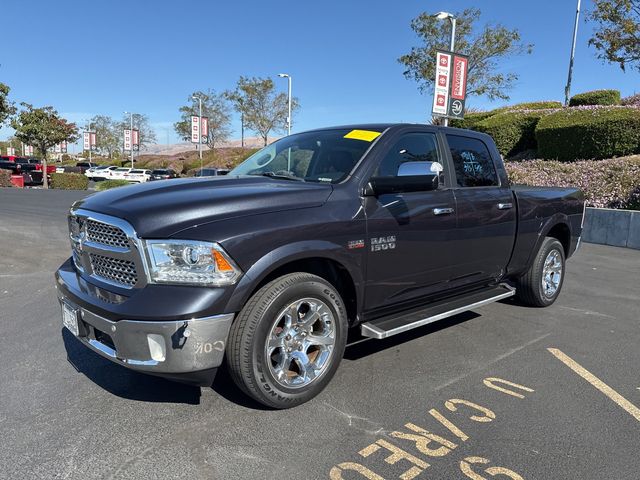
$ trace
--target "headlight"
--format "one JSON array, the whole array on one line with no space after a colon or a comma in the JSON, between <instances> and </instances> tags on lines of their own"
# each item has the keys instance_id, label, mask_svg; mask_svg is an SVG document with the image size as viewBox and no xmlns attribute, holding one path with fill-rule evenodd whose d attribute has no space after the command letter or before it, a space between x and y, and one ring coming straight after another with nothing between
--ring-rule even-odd
<instances>
[{"instance_id":1,"label":"headlight","mask_svg":"<svg viewBox=\"0 0 640 480\"><path fill-rule=\"evenodd\" d=\"M215 243L185 240L144 240L149 269L150 281L154 283L163 283L186 284L209 286L224 286L234 284L242 272L221 247Z\"/></svg>"}]
</instances>

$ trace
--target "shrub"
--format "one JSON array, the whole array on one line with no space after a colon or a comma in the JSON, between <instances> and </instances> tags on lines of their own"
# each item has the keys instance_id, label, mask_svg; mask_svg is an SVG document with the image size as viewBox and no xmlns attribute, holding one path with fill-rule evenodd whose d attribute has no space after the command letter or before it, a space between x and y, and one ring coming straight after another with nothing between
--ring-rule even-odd
<instances>
[{"instance_id":1,"label":"shrub","mask_svg":"<svg viewBox=\"0 0 640 480\"><path fill-rule=\"evenodd\" d=\"M621 105L628 106L633 106L640 107L640 94L634 94L634 95L627 97L623 98L621 101Z\"/></svg>"},{"instance_id":2,"label":"shrub","mask_svg":"<svg viewBox=\"0 0 640 480\"><path fill-rule=\"evenodd\" d=\"M508 161L505 165L511 182L530 185L541 186L576 187L584 191L588 206L598 207L636 209L640 209L640 156L602 160L587 160L568 163L546 160L535 160L518 162Z\"/></svg>"},{"instance_id":3,"label":"shrub","mask_svg":"<svg viewBox=\"0 0 640 480\"><path fill-rule=\"evenodd\" d=\"M580 107L560 110L541 119L536 128L536 136L539 153L542 158L570 161L581 159L601 159L627 155L640 152L640 109L633 107Z\"/></svg>"},{"instance_id":4,"label":"shrub","mask_svg":"<svg viewBox=\"0 0 640 480\"><path fill-rule=\"evenodd\" d=\"M450 122L450 126L457 128L470 129L474 129L474 126L479 122L496 114L497 112L494 110L490 111L482 112L472 112L465 114L464 119L452 119Z\"/></svg>"},{"instance_id":5,"label":"shrub","mask_svg":"<svg viewBox=\"0 0 640 480\"><path fill-rule=\"evenodd\" d=\"M86 190L88 186L88 179L84 174L68 173L53 173L51 176L51 188L55 189L74 190Z\"/></svg>"},{"instance_id":6,"label":"shrub","mask_svg":"<svg viewBox=\"0 0 640 480\"><path fill-rule=\"evenodd\" d=\"M516 111L507 111L490 117L476 124L474 129L489 134L494 140L498 149L503 156L507 157L526 150L537 148L535 133L536 126L540 120L546 113L535 111L524 112Z\"/></svg>"},{"instance_id":7,"label":"shrub","mask_svg":"<svg viewBox=\"0 0 640 480\"><path fill-rule=\"evenodd\" d=\"M506 108L508 110L532 110L555 109L562 108L563 106L561 102L557 101L537 101L535 102L526 102L513 105Z\"/></svg>"},{"instance_id":8,"label":"shrub","mask_svg":"<svg viewBox=\"0 0 640 480\"><path fill-rule=\"evenodd\" d=\"M598 105L619 105L621 101L620 91L616 90L595 90L574 95L570 100L569 106Z\"/></svg>"},{"instance_id":9,"label":"shrub","mask_svg":"<svg viewBox=\"0 0 640 480\"><path fill-rule=\"evenodd\" d=\"M13 185L11 182L11 171L9 170L4 169L0 169L0 187L12 187Z\"/></svg>"},{"instance_id":10,"label":"shrub","mask_svg":"<svg viewBox=\"0 0 640 480\"><path fill-rule=\"evenodd\" d=\"M96 188L97 191L102 191L123 186L131 185L131 183L125 180L106 180L99 183L97 183Z\"/></svg>"}]
</instances>

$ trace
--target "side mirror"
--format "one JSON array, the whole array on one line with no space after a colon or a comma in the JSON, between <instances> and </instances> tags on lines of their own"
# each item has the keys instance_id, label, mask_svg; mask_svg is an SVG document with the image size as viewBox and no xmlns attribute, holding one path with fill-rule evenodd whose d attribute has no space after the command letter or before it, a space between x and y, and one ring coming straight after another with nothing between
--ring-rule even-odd
<instances>
[{"instance_id":1,"label":"side mirror","mask_svg":"<svg viewBox=\"0 0 640 480\"><path fill-rule=\"evenodd\" d=\"M397 176L391 177L372 177L369 183L365 188L363 194L366 196L375 196L385 194L394 194L436 190L439 185L439 175L442 170L442 165L437 162L416 161L402 163L398 170Z\"/></svg>"},{"instance_id":2,"label":"side mirror","mask_svg":"<svg viewBox=\"0 0 640 480\"><path fill-rule=\"evenodd\" d=\"M416 192L421 192L436 190L439 184L439 179L437 174L431 174L429 175L399 176L397 177L372 177L364 192L364 196L375 196L385 194L392 194Z\"/></svg>"}]
</instances>

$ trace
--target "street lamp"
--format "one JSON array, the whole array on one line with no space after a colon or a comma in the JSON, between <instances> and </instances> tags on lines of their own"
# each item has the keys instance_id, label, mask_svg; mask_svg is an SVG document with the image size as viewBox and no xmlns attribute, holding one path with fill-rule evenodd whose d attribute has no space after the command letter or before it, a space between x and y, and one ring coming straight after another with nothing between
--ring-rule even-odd
<instances>
[{"instance_id":1,"label":"street lamp","mask_svg":"<svg viewBox=\"0 0 640 480\"><path fill-rule=\"evenodd\" d=\"M292 134L291 133L291 117L292 111L291 113L292 105L292 77L288 74L284 73L280 73L277 77L283 78L287 78L288 82L288 115L287 119L288 135Z\"/></svg>"},{"instance_id":2,"label":"street lamp","mask_svg":"<svg viewBox=\"0 0 640 480\"><path fill-rule=\"evenodd\" d=\"M568 76L567 84L565 88L565 106L569 105L570 90L572 78L572 73L574 61L575 52L579 20L581 1L577 0L577 5L575 21L574 26L573 38L570 57Z\"/></svg>"},{"instance_id":3,"label":"street lamp","mask_svg":"<svg viewBox=\"0 0 640 480\"><path fill-rule=\"evenodd\" d=\"M451 26L450 48L450 52L454 53L455 43L456 19L451 13L442 11L432 15L433 17L440 20L449 19ZM444 116L443 122L444 126L448 126L448 118Z\"/></svg>"},{"instance_id":4,"label":"street lamp","mask_svg":"<svg viewBox=\"0 0 640 480\"><path fill-rule=\"evenodd\" d=\"M288 135L291 135L291 118L292 96L292 79L290 75L285 73L280 73L277 77L283 78L287 78L288 82L288 112L287 121ZM287 171L291 171L291 148L288 149L287 167Z\"/></svg>"},{"instance_id":5,"label":"street lamp","mask_svg":"<svg viewBox=\"0 0 640 480\"><path fill-rule=\"evenodd\" d=\"M89 134L89 162L91 165L92 159L92 153L91 134L91 122L89 122L87 126L85 128Z\"/></svg>"},{"instance_id":6,"label":"street lamp","mask_svg":"<svg viewBox=\"0 0 640 480\"><path fill-rule=\"evenodd\" d=\"M198 100L199 104L199 108L198 139L198 147L199 157L201 165L201 170L200 175L202 175L203 166L202 155L202 143L201 145L202 139L202 100L200 96L193 95L191 99Z\"/></svg>"},{"instance_id":7,"label":"street lamp","mask_svg":"<svg viewBox=\"0 0 640 480\"><path fill-rule=\"evenodd\" d=\"M132 170L134 168L133 147L133 114L134 113L125 111L124 114L129 114L130 116L130 154L131 166Z\"/></svg>"}]
</instances>

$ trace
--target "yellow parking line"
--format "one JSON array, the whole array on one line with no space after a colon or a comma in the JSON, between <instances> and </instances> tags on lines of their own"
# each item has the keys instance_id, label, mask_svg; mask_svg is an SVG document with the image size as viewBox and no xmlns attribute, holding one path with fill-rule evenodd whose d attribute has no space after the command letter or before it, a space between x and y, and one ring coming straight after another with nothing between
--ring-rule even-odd
<instances>
[{"instance_id":1,"label":"yellow parking line","mask_svg":"<svg viewBox=\"0 0 640 480\"><path fill-rule=\"evenodd\" d=\"M552 348L548 348L547 350L566 365L610 399L640 422L640 409L627 400L621 395L568 356L558 349Z\"/></svg>"}]
</instances>

